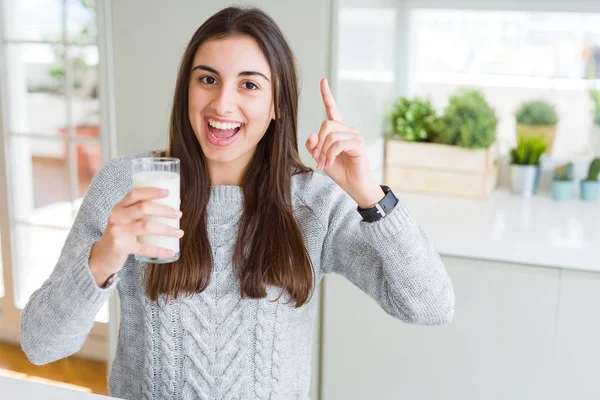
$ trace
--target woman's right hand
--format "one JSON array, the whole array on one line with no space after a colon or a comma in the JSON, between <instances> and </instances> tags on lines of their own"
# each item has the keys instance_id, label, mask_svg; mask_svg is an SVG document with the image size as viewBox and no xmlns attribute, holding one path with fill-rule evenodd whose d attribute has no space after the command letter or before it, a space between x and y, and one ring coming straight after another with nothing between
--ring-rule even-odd
<instances>
[{"instance_id":1,"label":"woman's right hand","mask_svg":"<svg viewBox=\"0 0 600 400\"><path fill-rule=\"evenodd\" d=\"M181 212L165 205L155 203L150 200L167 197L169 194L157 188L144 187L131 190L112 210L108 218L106 228L100 240L95 243L90 254L89 266L98 286L102 286L110 276L120 271L130 253L155 258L168 258L174 255L171 250L138 243L137 236L152 234L153 235L173 236L179 238L183 237L183 231L161 223L143 219L147 217L181 218Z\"/></svg>"}]
</instances>

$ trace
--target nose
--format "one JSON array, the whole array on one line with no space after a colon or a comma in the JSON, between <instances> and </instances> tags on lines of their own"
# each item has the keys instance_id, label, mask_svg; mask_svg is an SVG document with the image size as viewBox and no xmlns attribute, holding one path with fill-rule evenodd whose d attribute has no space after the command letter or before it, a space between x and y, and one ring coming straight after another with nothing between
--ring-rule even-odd
<instances>
[{"instance_id":1,"label":"nose","mask_svg":"<svg viewBox=\"0 0 600 400\"><path fill-rule=\"evenodd\" d=\"M211 107L217 115L225 115L233 113L235 109L235 101L236 95L235 88L231 88L226 85L222 85L218 92L217 96L213 100L211 103Z\"/></svg>"}]
</instances>

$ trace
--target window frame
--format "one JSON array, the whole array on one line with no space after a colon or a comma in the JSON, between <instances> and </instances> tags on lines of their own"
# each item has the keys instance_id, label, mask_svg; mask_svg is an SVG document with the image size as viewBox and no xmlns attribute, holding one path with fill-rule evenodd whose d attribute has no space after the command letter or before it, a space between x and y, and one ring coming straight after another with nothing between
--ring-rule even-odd
<instances>
[{"instance_id":1,"label":"window frame","mask_svg":"<svg viewBox=\"0 0 600 400\"><path fill-rule=\"evenodd\" d=\"M43 135L44 139L57 140L68 145L69 178L72 198L78 198L77 189L78 183L75 144L92 142L100 145L103 165L116 156L115 112L113 91L114 74L112 68L112 39L110 29L110 1L96 0L96 15L97 37L94 43L73 43L67 40L67 0L62 0L62 41L22 40L7 38L4 21L0 19L0 63L3 67L7 65L6 52L7 45L22 44L62 44L65 52L65 93L68 134L64 137L51 137ZM71 113L70 99L75 98L71 92L72 72L68 56L70 47L95 46L98 50L98 96L100 112L99 139L76 138L75 127ZM0 225L2 270L4 282L4 297L0 298L0 340L19 344L20 339L19 330L21 310L15 306L15 298L17 281L14 266L16 258L16 246L15 237L16 223L11 196L0 196ZM32 132L17 134L9 131L6 117L9 111L9 102L6 83L6 68L0 68L0 167L0 193L9 193L14 184L11 179L16 175L16 171L11 171L12 166L9 161L9 140L14 137L36 138L42 136ZM109 302L109 323L96 322L91 331L85 344L78 354L87 357L100 360L112 360L116 347L116 333L115 318L118 314L118 303L114 295ZM0 0L0 15L5 15L5 0Z\"/></svg>"}]
</instances>

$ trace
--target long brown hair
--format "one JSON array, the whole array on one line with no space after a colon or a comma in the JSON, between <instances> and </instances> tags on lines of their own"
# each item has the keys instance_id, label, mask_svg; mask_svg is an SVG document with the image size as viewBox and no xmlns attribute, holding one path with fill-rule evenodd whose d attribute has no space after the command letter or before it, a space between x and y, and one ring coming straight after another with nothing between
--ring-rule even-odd
<instances>
[{"instance_id":1,"label":"long brown hair","mask_svg":"<svg viewBox=\"0 0 600 400\"><path fill-rule=\"evenodd\" d=\"M282 33L272 18L259 9L229 7L210 17L195 32L183 55L177 79L170 123L169 155L181 159L182 229L186 232L181 241L181 255L178 261L165 265L149 264L146 274L146 295L155 302L161 294L175 297L182 294L198 293L206 289L211 280L213 259L207 231L207 209L210 193L210 178L205 156L190 124L188 110L188 88L194 55L203 42L210 40L242 35L251 37L257 41L269 64L272 75L275 115L244 173L242 180L244 199L242 220L233 256L234 269L240 282L241 297L265 298L267 285L275 285L288 292L297 308L308 301L314 288L314 272L300 229L292 212L291 179L293 174L314 172L301 162L298 151L297 130L298 87L294 56Z\"/></svg>"}]
</instances>

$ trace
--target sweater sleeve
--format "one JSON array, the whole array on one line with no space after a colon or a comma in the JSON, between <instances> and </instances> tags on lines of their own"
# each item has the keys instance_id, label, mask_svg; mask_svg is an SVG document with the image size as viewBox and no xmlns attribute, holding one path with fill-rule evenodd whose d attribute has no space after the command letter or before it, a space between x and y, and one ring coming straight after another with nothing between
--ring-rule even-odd
<instances>
[{"instance_id":1,"label":"sweater sleeve","mask_svg":"<svg viewBox=\"0 0 600 400\"><path fill-rule=\"evenodd\" d=\"M81 349L94 323L95 317L101 307L109 298L116 286L118 278L108 287L104 289L98 287L90 271L88 262L92 246L102 237L108 215L112 208L107 200L107 193L115 194L119 189L109 183L115 164L111 162L96 175L87 191L54 270L41 287L32 294L21 314L21 346L31 362L38 365L49 363L68 356Z\"/></svg>"},{"instance_id":2,"label":"sweater sleeve","mask_svg":"<svg viewBox=\"0 0 600 400\"><path fill-rule=\"evenodd\" d=\"M321 269L323 273L334 272L342 275L371 297L389 314L406 322L425 325L442 324L452 321L454 313L454 294L451 281L443 263L428 236L412 217L407 209L400 201L384 218L372 223L363 221L356 209L356 202L326 176L322 196L321 208L323 213L321 219L326 227L326 231L321 256Z\"/></svg>"}]
</instances>

